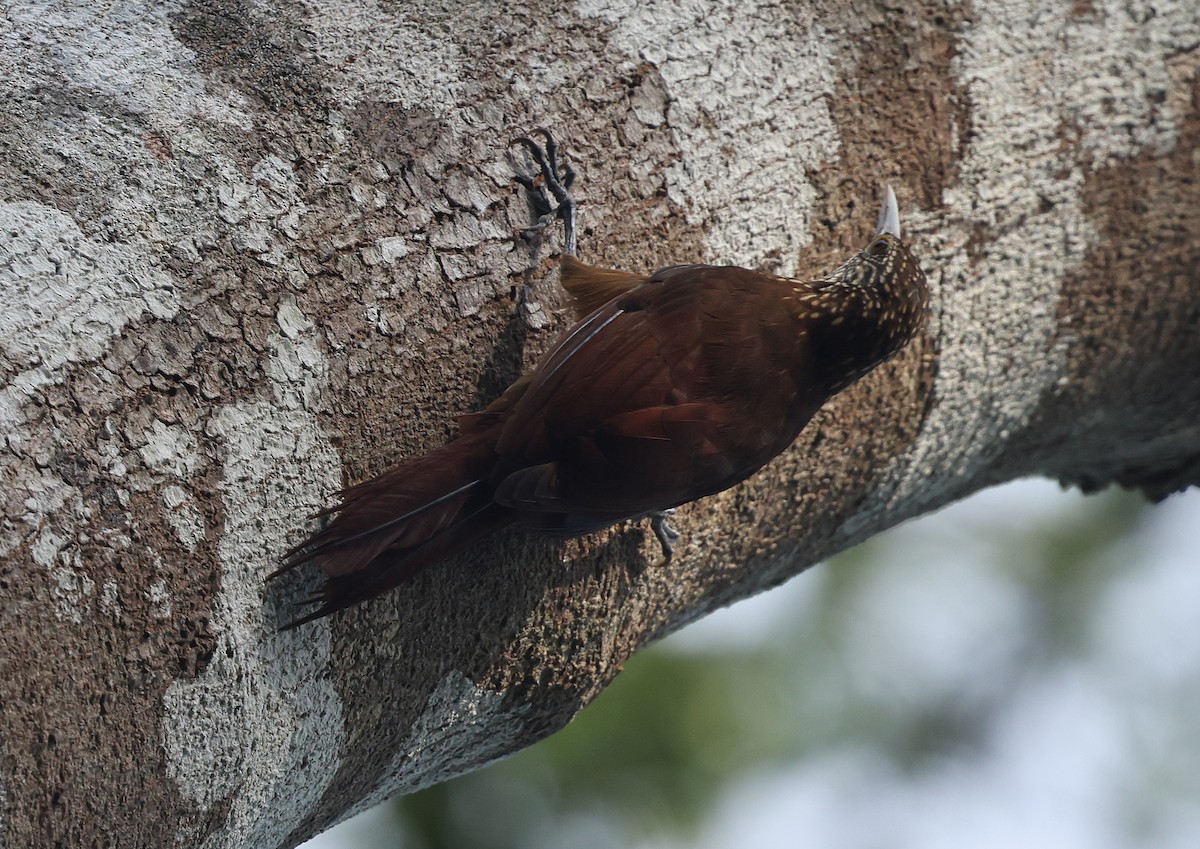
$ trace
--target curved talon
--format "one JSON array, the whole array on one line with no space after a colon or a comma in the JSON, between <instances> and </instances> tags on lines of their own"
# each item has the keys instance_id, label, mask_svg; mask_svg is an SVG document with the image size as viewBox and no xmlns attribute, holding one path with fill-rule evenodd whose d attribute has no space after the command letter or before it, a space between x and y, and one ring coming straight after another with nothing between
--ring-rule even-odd
<instances>
[{"instance_id":1,"label":"curved talon","mask_svg":"<svg viewBox=\"0 0 1200 849\"><path fill-rule=\"evenodd\" d=\"M573 205L574 202L567 191L573 183L576 176L575 172L569 165L563 166L561 179L558 175L559 167L557 155L558 146L549 131L543 128L538 128L534 131L544 136L546 140L544 147L527 136L517 137L510 142L510 146L519 145L523 146L535 161L538 166L544 185L559 203ZM536 184L536 178L518 174L516 179L531 190Z\"/></svg>"},{"instance_id":2,"label":"curved talon","mask_svg":"<svg viewBox=\"0 0 1200 849\"><path fill-rule=\"evenodd\" d=\"M526 150L537 166L539 173L532 176L518 172L514 177L528 192L537 220L533 225L525 230L525 238L535 244L531 265L536 264L537 250L540 245L535 239L557 218L562 220L564 225L564 253L574 255L577 251L575 228L576 202L569 192L577 173L568 165L560 165L558 158L558 144L549 130L539 126L532 133L545 139L543 145L528 136L516 137L510 141L509 146L521 146ZM557 205L551 203L552 196Z\"/></svg>"},{"instance_id":3,"label":"curved talon","mask_svg":"<svg viewBox=\"0 0 1200 849\"><path fill-rule=\"evenodd\" d=\"M546 164L550 173L556 179L548 181L549 188L560 203L575 204L568 192L575 179L576 174L569 164L562 164L562 178L557 178L560 167L558 159L558 144L548 129L544 127L537 127L533 132L545 138L544 152Z\"/></svg>"},{"instance_id":4,"label":"curved talon","mask_svg":"<svg viewBox=\"0 0 1200 849\"><path fill-rule=\"evenodd\" d=\"M535 160L541 169L545 170L549 170L549 164L542 146L527 136L517 137L510 141L509 145L510 147L518 145L523 146Z\"/></svg>"}]
</instances>

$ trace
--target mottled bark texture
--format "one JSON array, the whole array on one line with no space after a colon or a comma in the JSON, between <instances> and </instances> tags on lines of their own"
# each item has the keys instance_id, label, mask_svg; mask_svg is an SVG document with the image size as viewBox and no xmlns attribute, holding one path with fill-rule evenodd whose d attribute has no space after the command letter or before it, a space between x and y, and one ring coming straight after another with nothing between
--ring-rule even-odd
<instances>
[{"instance_id":1,"label":"mottled bark texture","mask_svg":"<svg viewBox=\"0 0 1200 849\"><path fill-rule=\"evenodd\" d=\"M486 763L555 731L599 691L638 647L714 608L781 582L824 556L991 483L1038 473L1093 488L1115 481L1159 496L1200 479L1200 5L1193 0L981 3L582 0L568 5L207 0L193 3L11 3L0 22L6 102L0 121L0 369L2 527L0 531L0 833L5 846L289 847L357 809ZM824 271L868 236L881 184L892 181L936 299L929 331L899 359L832 402L787 453L746 484L679 511L685 542L669 569L646 569L656 550L644 527L623 527L564 545L508 533L364 608L282 635L275 628L317 579L310 571L268 588L261 580L335 488L446 439L452 414L484 404L549 344L565 322L550 249L531 277L539 309L514 317L527 254L511 237L530 212L511 181L506 140L539 124L555 128L580 174L582 258L636 270L701 259L800 273Z\"/></svg>"}]
</instances>

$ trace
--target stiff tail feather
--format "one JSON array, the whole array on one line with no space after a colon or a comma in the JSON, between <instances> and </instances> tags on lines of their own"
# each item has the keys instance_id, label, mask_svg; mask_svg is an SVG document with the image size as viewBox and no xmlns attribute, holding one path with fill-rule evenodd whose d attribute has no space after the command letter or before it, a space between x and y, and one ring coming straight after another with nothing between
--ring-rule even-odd
<instances>
[{"instance_id":1,"label":"stiff tail feather","mask_svg":"<svg viewBox=\"0 0 1200 849\"><path fill-rule=\"evenodd\" d=\"M560 263L560 283L570 296L576 319L581 320L611 300L648 281L646 276L586 264L568 254L562 256Z\"/></svg>"},{"instance_id":2,"label":"stiff tail feather","mask_svg":"<svg viewBox=\"0 0 1200 849\"><path fill-rule=\"evenodd\" d=\"M319 608L285 627L290 628L385 592L456 550L512 521L511 512L493 503L489 486L484 482L494 460L494 435L491 428L479 428L428 454L408 459L377 477L343 490L339 504L316 515L333 517L325 527L285 554L282 565L268 577L272 579L306 562L317 561L327 579L320 593L307 602L320 604Z\"/></svg>"}]
</instances>

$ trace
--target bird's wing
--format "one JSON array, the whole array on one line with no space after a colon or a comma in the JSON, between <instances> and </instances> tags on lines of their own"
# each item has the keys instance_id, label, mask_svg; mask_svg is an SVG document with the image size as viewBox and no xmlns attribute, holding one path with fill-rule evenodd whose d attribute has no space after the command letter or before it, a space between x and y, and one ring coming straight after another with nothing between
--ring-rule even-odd
<instances>
[{"instance_id":1,"label":"bird's wing","mask_svg":"<svg viewBox=\"0 0 1200 849\"><path fill-rule=\"evenodd\" d=\"M707 266L683 266L661 270L644 283L609 301L576 325L535 370L528 388L506 417L497 447L496 501L523 512L574 515L561 530L569 533L684 502L717 491L748 475L762 463L756 454L732 450L729 425L739 408L723 396L725 360L745 353L757 340L734 325L742 319L758 327L751 315L759 305L733 311L728 306L757 296L770 279L745 270Z\"/></svg>"},{"instance_id":2,"label":"bird's wing","mask_svg":"<svg viewBox=\"0 0 1200 849\"><path fill-rule=\"evenodd\" d=\"M573 326L554 346L531 373L529 383L506 417L497 448L499 455L532 460L551 458L554 441L593 427L610 415L685 400L694 379L690 371L698 357L701 330L698 293L706 284L699 274L690 279L646 282L609 301Z\"/></svg>"},{"instance_id":3,"label":"bird's wing","mask_svg":"<svg viewBox=\"0 0 1200 849\"><path fill-rule=\"evenodd\" d=\"M578 321L582 321L610 301L651 280L649 277L583 263L570 254L564 254L560 263L560 282L571 298L572 309ZM483 410L459 415L456 419L461 433L466 434L495 424L514 406L528 388L535 373L526 373Z\"/></svg>"}]
</instances>

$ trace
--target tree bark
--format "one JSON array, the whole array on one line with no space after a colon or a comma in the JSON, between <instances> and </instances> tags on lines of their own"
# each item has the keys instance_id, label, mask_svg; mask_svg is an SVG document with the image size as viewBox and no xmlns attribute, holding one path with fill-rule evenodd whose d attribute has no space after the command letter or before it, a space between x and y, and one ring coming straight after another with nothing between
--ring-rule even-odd
<instances>
[{"instance_id":1,"label":"tree bark","mask_svg":"<svg viewBox=\"0 0 1200 849\"><path fill-rule=\"evenodd\" d=\"M964 4L584 0L575 6L221 0L160 6L10 5L0 28L8 104L0 124L3 307L0 312L3 525L0 529L0 843L6 846L292 846L357 810L490 762L561 728L644 644L720 606L764 589L879 531L994 483L1037 473L1093 489L1115 482L1161 496L1200 480L1200 11L1195 1ZM554 129L578 172L583 259L641 272L683 261L726 262L810 276L826 271L868 237L881 185L896 185L905 228L929 276L936 304L927 332L900 357L830 403L786 454L743 485L679 510L683 543L669 568L649 569L656 543L636 524L561 545L512 532L440 566L383 599L290 633L276 631L318 579L309 571L272 586L262 580L337 488L444 441L454 413L480 407L533 362L567 323L550 249L531 275L513 232L530 221L506 141L540 124ZM518 315L514 295L528 276L540 308Z\"/></svg>"}]
</instances>

